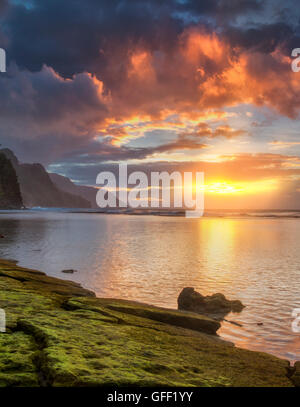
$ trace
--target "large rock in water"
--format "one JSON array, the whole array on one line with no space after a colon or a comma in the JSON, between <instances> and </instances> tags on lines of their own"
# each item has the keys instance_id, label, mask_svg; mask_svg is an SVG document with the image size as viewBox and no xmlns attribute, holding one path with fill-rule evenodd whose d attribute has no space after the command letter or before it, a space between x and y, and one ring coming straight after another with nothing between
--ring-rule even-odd
<instances>
[{"instance_id":1,"label":"large rock in water","mask_svg":"<svg viewBox=\"0 0 300 407\"><path fill-rule=\"evenodd\" d=\"M195 290L191 287L185 287L181 292L178 298L178 309L181 310L190 311L210 316L216 318L221 319L225 317L230 311L237 312L241 312L244 307L244 305L238 300L229 301L223 294L219 293L214 294L210 296L204 296Z\"/></svg>"}]
</instances>

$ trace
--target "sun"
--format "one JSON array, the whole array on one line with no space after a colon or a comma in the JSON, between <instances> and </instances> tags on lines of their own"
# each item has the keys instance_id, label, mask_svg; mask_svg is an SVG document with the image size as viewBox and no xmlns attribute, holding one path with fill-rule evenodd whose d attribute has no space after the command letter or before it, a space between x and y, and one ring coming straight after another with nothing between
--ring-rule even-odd
<instances>
[{"instance_id":1,"label":"sun","mask_svg":"<svg viewBox=\"0 0 300 407\"><path fill-rule=\"evenodd\" d=\"M205 186L205 191L209 193L226 194L231 194L243 192L243 187L239 185L231 184L230 184L226 182L215 182Z\"/></svg>"},{"instance_id":2,"label":"sun","mask_svg":"<svg viewBox=\"0 0 300 407\"><path fill-rule=\"evenodd\" d=\"M216 181L208 183L203 186L205 193L212 194L257 194L263 192L270 192L278 189L278 180L268 179L270 180L266 180L247 182L238 182L222 181Z\"/></svg>"}]
</instances>

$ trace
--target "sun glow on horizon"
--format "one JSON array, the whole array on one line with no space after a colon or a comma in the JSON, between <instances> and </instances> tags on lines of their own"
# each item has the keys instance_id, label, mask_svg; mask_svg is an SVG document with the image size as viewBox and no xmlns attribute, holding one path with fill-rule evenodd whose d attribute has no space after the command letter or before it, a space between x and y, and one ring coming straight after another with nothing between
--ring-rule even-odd
<instances>
[{"instance_id":1,"label":"sun glow on horizon","mask_svg":"<svg viewBox=\"0 0 300 407\"><path fill-rule=\"evenodd\" d=\"M246 182L241 182L219 181L211 182L203 186L198 188L204 189L204 192L210 194L256 194L264 192L271 192L277 190L279 186L278 180L270 179L269 180Z\"/></svg>"}]
</instances>

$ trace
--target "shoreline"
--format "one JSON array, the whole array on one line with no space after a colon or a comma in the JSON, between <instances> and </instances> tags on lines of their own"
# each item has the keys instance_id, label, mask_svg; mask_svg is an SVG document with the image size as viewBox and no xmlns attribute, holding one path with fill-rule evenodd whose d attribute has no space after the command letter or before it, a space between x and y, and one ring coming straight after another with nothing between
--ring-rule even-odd
<instances>
[{"instance_id":1,"label":"shoreline","mask_svg":"<svg viewBox=\"0 0 300 407\"><path fill-rule=\"evenodd\" d=\"M152 210L134 209L130 210L126 209L104 210L91 209L57 208L56 207L42 208L37 207L35 208L11 209L0 209L0 215L16 213L46 213L44 212L53 213L82 214L99 215L124 215L141 217L142 216L148 216L174 218L185 218L185 210ZM284 219L293 220L300 219L300 210L229 210L207 210L202 217L197 219L222 219L226 220L244 219L250 220L257 219Z\"/></svg>"},{"instance_id":2,"label":"shoreline","mask_svg":"<svg viewBox=\"0 0 300 407\"><path fill-rule=\"evenodd\" d=\"M239 348L217 336L220 323L202 315L158 307L132 301L96 297L94 293L71 281L50 277L40 271L23 268L8 260L0 260L0 308L5 309L7 326L6 333L0 333L1 352L0 357L0 386L146 386L252 386L256 387L267 386L286 387L300 385L300 371L298 364L291 368L290 362L268 354Z\"/></svg>"}]
</instances>

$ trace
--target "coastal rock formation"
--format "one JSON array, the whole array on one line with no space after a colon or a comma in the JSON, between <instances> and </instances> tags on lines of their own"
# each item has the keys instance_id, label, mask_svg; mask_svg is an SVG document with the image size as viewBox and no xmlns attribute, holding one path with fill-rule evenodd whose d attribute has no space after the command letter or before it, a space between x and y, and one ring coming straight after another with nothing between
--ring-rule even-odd
<instances>
[{"instance_id":1,"label":"coastal rock formation","mask_svg":"<svg viewBox=\"0 0 300 407\"><path fill-rule=\"evenodd\" d=\"M220 339L216 334L219 323L207 317L189 312L166 309L124 300L96 298L92 292L84 289L76 283L46 276L43 272L22 268L11 262L0 260L0 308L4 309L6 314L6 333L0 333L0 386L163 386L292 386L299 381L293 382L293 371L289 366L289 362L267 354L240 349Z\"/></svg>"},{"instance_id":2,"label":"coastal rock formation","mask_svg":"<svg viewBox=\"0 0 300 407\"><path fill-rule=\"evenodd\" d=\"M21 164L11 150L7 149L0 150L1 156L5 156L7 160L11 162L18 180L23 203L27 207L50 207L73 208L90 208L91 206L90 202L78 195L74 195L70 193L61 190L51 180L50 176L42 165L37 163L33 164Z\"/></svg>"},{"instance_id":3,"label":"coastal rock formation","mask_svg":"<svg viewBox=\"0 0 300 407\"><path fill-rule=\"evenodd\" d=\"M77 185L75 184L68 178L55 173L48 173L52 181L56 186L58 188L62 191L69 193L73 195L79 196L90 202L91 208L97 209L99 208L96 202L96 196L98 191L96 188L87 186Z\"/></svg>"},{"instance_id":4,"label":"coastal rock formation","mask_svg":"<svg viewBox=\"0 0 300 407\"><path fill-rule=\"evenodd\" d=\"M178 309L181 310L191 311L212 317L222 319L231 311L236 312L241 312L244 307L244 305L238 300L229 301L223 294L219 293L214 294L210 296L204 296L195 290L191 287L185 287L181 292L178 298Z\"/></svg>"},{"instance_id":5,"label":"coastal rock formation","mask_svg":"<svg viewBox=\"0 0 300 407\"><path fill-rule=\"evenodd\" d=\"M0 154L0 209L21 209L23 205L20 189L15 170L11 162L4 154ZM2 238L5 237L1 235Z\"/></svg>"}]
</instances>

